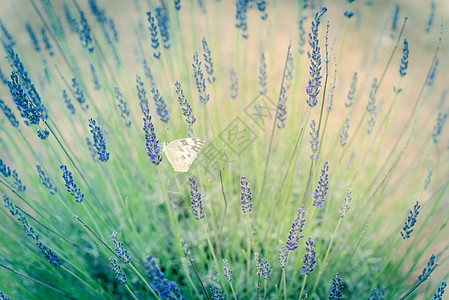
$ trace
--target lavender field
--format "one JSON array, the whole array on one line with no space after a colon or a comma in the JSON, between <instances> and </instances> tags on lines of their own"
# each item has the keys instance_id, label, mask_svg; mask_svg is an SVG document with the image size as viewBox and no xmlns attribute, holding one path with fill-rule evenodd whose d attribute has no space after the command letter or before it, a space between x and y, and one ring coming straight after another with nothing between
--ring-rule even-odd
<instances>
[{"instance_id":1,"label":"lavender field","mask_svg":"<svg viewBox=\"0 0 449 300\"><path fill-rule=\"evenodd\" d=\"M446 123L449 113L448 28L449 5L444 1L302 0L298 1L226 0L138 0L128 1L84 0L3 0L0 16L0 37L3 53L0 60L0 194L3 204L0 214L0 299L444 299L449 272L449 130Z\"/></svg>"}]
</instances>

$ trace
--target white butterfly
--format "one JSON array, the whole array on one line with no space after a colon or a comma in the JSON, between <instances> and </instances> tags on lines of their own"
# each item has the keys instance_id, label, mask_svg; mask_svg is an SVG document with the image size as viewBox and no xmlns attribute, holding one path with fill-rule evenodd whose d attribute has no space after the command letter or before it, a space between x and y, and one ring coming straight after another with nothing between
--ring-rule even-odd
<instances>
[{"instance_id":1,"label":"white butterfly","mask_svg":"<svg viewBox=\"0 0 449 300\"><path fill-rule=\"evenodd\" d=\"M204 145L205 141L202 139L194 137L190 138L184 138L175 140L169 143L164 142L163 147L163 151L169 161L176 172L187 172L190 166L197 157L198 153Z\"/></svg>"}]
</instances>

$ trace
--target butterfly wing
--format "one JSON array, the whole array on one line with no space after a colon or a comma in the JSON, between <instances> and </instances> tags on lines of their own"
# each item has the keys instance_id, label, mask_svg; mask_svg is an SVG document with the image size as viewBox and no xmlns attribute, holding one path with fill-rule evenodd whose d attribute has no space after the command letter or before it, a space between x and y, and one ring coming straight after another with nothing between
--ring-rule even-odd
<instances>
[{"instance_id":1,"label":"butterfly wing","mask_svg":"<svg viewBox=\"0 0 449 300\"><path fill-rule=\"evenodd\" d=\"M164 147L164 151L169 161L176 172L187 172L190 166L197 157L198 153L204 145L205 141L199 138L184 138L182 139L174 140Z\"/></svg>"}]
</instances>

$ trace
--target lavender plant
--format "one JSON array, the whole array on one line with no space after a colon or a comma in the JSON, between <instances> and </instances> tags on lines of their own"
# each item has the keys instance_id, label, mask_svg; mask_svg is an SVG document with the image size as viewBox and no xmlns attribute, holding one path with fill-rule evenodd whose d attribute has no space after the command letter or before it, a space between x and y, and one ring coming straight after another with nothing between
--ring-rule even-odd
<instances>
[{"instance_id":1,"label":"lavender plant","mask_svg":"<svg viewBox=\"0 0 449 300\"><path fill-rule=\"evenodd\" d=\"M0 14L0 111L0 192L3 203L0 215L0 299L224 299L305 299L375 299L444 298L448 275L447 238L449 179L446 87L447 49L444 2L419 3L370 1L327 1L273 2L261 0L215 1L133 1L125 6L119 1L15 1L3 2ZM169 165L173 162L190 166L187 172L177 172ZM162 142L178 141L164 149ZM198 138L205 141L204 147L198 147ZM163 160L164 150L171 161Z\"/></svg>"}]
</instances>

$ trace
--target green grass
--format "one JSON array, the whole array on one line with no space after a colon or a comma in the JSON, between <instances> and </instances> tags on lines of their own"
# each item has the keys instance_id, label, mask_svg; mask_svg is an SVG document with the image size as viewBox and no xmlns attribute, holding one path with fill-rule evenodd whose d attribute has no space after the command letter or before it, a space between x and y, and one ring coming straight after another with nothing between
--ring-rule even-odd
<instances>
[{"instance_id":1,"label":"green grass","mask_svg":"<svg viewBox=\"0 0 449 300\"><path fill-rule=\"evenodd\" d=\"M328 299L337 272L343 284L343 299L369 299L373 289L385 289L384 299L431 298L443 281L447 281L448 235L448 135L443 123L449 106L445 104L447 45L437 17L429 32L425 31L429 7L401 3L395 30L391 28L395 8L388 1L343 3L323 1L328 10L322 17L318 35L322 59L322 80L317 106L311 108L306 104L309 75L308 38L313 17L319 9L282 1L267 4L265 21L255 2L248 5L246 31L236 28L236 4L226 1L191 1L181 1L181 10L175 10L173 1L165 2L169 20L170 49L165 49L158 31L160 58L154 58L146 12L162 5L153 1L96 1L108 20L112 17L119 39L115 41L109 23L99 23L86 1L8 1L0 15L1 21L15 41L14 48L48 112L48 118L28 127L15 105L7 83L0 83L0 97L20 122L16 128L4 114L0 114L0 160L16 172L26 190L22 192L12 176L0 175L0 192L11 201L46 246L59 258L61 264L54 267L25 232L13 206L3 207L0 218L0 290L11 299L163 299L156 289L157 281L146 273L147 257L151 254L166 279L175 282L184 299L210 299L210 287L218 287L225 299L305 299ZM179 81L196 120L192 127L193 136L205 139L205 145L187 173L176 173L164 155L158 167L150 162L145 147L143 115L136 87L136 75L141 76L155 132L160 142L187 137L190 131L177 99L175 81ZM307 215L297 250L287 252L286 268L280 268L278 242L286 242L292 222L302 204ZM92 140L88 119L95 119L105 139L109 160L103 162L87 147L86 136ZM329 163L329 190L322 207L311 206L324 161ZM83 10L93 40L84 48L78 34L70 30L65 9L78 23ZM200 102L192 65L196 49L210 99L206 104ZM196 180L204 209L205 219L196 220L190 202L189 176ZM308 237L314 241L317 262L309 276L301 274ZM79 203L66 191L60 165L66 165L84 198ZM246 176L252 191L252 211L244 214L241 209L240 176ZM0 30L4 52L0 67L7 81L13 70L6 33ZM409 239L402 239L400 231L417 200L421 207ZM161 121L150 89L157 88L168 106L170 121ZM206 38L214 65L215 83L207 81L202 38ZM398 75L404 36L409 42L410 55L406 77ZM310 125L314 120L318 134L318 159L312 161ZM267 78L266 93L260 93L259 72L262 51L265 57ZM132 261L125 264L110 236L115 231ZM130 126L126 127L114 86L120 90L129 111ZM285 128L278 128L279 98L287 96ZM418 280L432 253L437 264L428 280ZM42 183L35 166L39 164L58 192L52 194ZM256 271L262 257L268 261L272 274L266 281ZM121 285L110 265L109 258L114 257L128 281ZM375 77L377 81L374 115L366 110ZM352 106L345 105L355 71L358 78ZM42 50L36 52L24 24L30 23ZM343 219L339 215L348 190L352 189L350 208ZM300 53L298 22L304 16L305 45ZM76 78L86 100L81 106L71 79ZM222 259L227 259L234 279L229 283L223 271ZM45 28L54 55L45 49L40 28ZM347 145L340 146L340 134L348 117ZM71 113L62 95L65 89L76 113ZM50 131L47 140L37 137L37 129ZM434 62L439 61L433 82L428 82ZM443 125L440 134L434 135L438 115ZM95 89L92 67L101 88ZM350 10L356 14L348 19L342 13ZM436 3L437 15L441 14L442 1ZM146 73L144 59L153 77Z\"/></svg>"}]
</instances>

